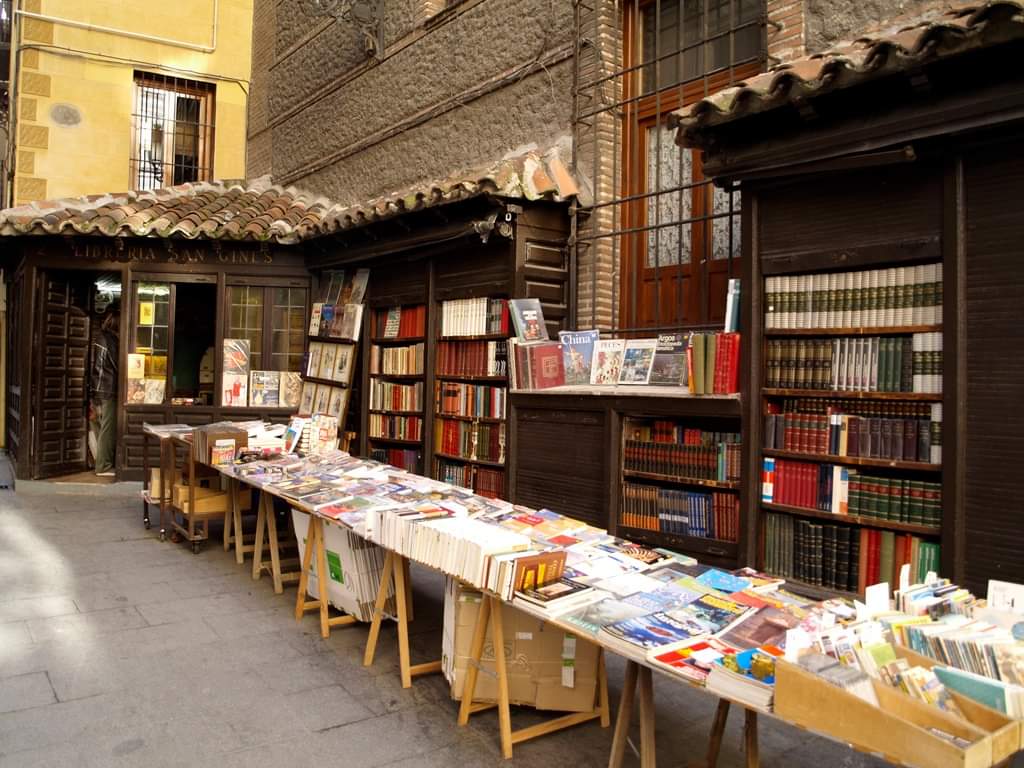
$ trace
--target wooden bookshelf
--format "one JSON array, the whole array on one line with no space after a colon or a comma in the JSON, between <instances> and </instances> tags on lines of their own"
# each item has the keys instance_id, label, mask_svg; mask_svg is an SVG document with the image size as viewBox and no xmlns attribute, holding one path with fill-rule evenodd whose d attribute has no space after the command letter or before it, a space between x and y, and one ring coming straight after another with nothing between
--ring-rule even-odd
<instances>
[{"instance_id":1,"label":"wooden bookshelf","mask_svg":"<svg viewBox=\"0 0 1024 768\"><path fill-rule=\"evenodd\" d=\"M439 336L438 341L443 342L474 341L505 341L515 333L510 327L509 333L489 333L474 335L445 335Z\"/></svg>"},{"instance_id":2,"label":"wooden bookshelf","mask_svg":"<svg viewBox=\"0 0 1024 768\"><path fill-rule=\"evenodd\" d=\"M808 453L775 449L762 449L762 456L786 459L822 462L849 466L870 467L940 473L943 465L923 462L894 460L879 458L871 458L839 456L828 454Z\"/></svg>"},{"instance_id":3,"label":"wooden bookshelf","mask_svg":"<svg viewBox=\"0 0 1024 768\"><path fill-rule=\"evenodd\" d=\"M422 343L426 341L425 336L419 336L415 337L372 337L369 343L379 346L397 346L410 345L418 343Z\"/></svg>"},{"instance_id":4,"label":"wooden bookshelf","mask_svg":"<svg viewBox=\"0 0 1024 768\"><path fill-rule=\"evenodd\" d=\"M622 536L634 541L653 547L659 547L681 552L693 553L700 556L702 560L709 556L723 560L732 561L736 559L738 551L738 543L724 540L691 536L685 536L664 532L626 526L620 526L618 533Z\"/></svg>"},{"instance_id":5,"label":"wooden bookshelf","mask_svg":"<svg viewBox=\"0 0 1024 768\"><path fill-rule=\"evenodd\" d=\"M713 488L723 490L733 490L738 491L740 487L740 481L724 481L695 478L623 469L623 476L625 477L683 485L689 485Z\"/></svg>"},{"instance_id":6,"label":"wooden bookshelf","mask_svg":"<svg viewBox=\"0 0 1024 768\"><path fill-rule=\"evenodd\" d=\"M332 380L309 376L304 375L302 380L333 387L349 388L350 384L346 382L340 382Z\"/></svg>"},{"instance_id":7,"label":"wooden bookshelf","mask_svg":"<svg viewBox=\"0 0 1024 768\"><path fill-rule=\"evenodd\" d=\"M422 447L422 440L412 440L396 438L377 436L369 435L368 440L375 442L391 443L393 444L418 447Z\"/></svg>"},{"instance_id":8,"label":"wooden bookshelf","mask_svg":"<svg viewBox=\"0 0 1024 768\"><path fill-rule=\"evenodd\" d=\"M372 414L387 415L402 415L421 416L423 411L413 410L390 410L368 409L368 412Z\"/></svg>"},{"instance_id":9,"label":"wooden bookshelf","mask_svg":"<svg viewBox=\"0 0 1024 768\"><path fill-rule=\"evenodd\" d=\"M419 381L423 379L424 375L423 373L413 374L391 374L371 373L370 378L385 380L406 381Z\"/></svg>"},{"instance_id":10,"label":"wooden bookshelf","mask_svg":"<svg viewBox=\"0 0 1024 768\"><path fill-rule=\"evenodd\" d=\"M476 376L441 374L436 374L435 379L442 381L449 381L469 383L474 383L507 384L507 376Z\"/></svg>"},{"instance_id":11,"label":"wooden bookshelf","mask_svg":"<svg viewBox=\"0 0 1024 768\"><path fill-rule=\"evenodd\" d=\"M505 463L480 459L474 459L461 456L434 451L433 457L462 462L475 465L497 468L505 468Z\"/></svg>"},{"instance_id":12,"label":"wooden bookshelf","mask_svg":"<svg viewBox=\"0 0 1024 768\"><path fill-rule=\"evenodd\" d=\"M774 329L766 329L764 333L765 337L811 336L853 336L857 337L903 335L918 333L940 332L942 328L941 324L928 325L872 327L822 328Z\"/></svg>"},{"instance_id":13,"label":"wooden bookshelf","mask_svg":"<svg viewBox=\"0 0 1024 768\"><path fill-rule=\"evenodd\" d=\"M858 573L864 561L849 561L845 531L829 546L827 525L826 540L802 538L802 548L795 545L800 522L828 523L921 538L922 546L940 544L943 563L949 565L950 520L955 500L948 482L952 439L946 439L956 420L950 396L950 343L943 307L950 299L935 288L950 278L935 255L912 264L892 256L899 249L876 249L870 259L848 264L838 263L822 250L819 257L794 258L787 269L767 254L796 247L780 230L754 248L761 248L744 263L743 326L751 330L749 384L754 395L746 405L749 429L743 435L750 443L747 486L757 533L751 559L764 571L784 576L797 592L818 598L852 595L848 592L819 586L783 575L795 571L803 555L819 555L813 548L819 542L828 559L817 563L827 584L848 566L859 581L892 580L894 574ZM941 524L934 526L831 512L761 500L761 476L765 458L877 470L867 474L941 486ZM914 460L845 456L781 449L783 434L776 419L767 416L794 413L798 428L811 429L815 440L835 428L827 422L827 403L835 412L860 418L862 440L867 420L907 420L931 422L914 441ZM767 387L768 375L796 364L796 376L814 376L807 381L869 380L891 389L922 373L941 383L940 392L849 391L826 388ZM848 326L832 323L800 328L769 328L769 312L814 312L816 320L833 313L820 302L862 302L846 309L885 312L889 324ZM903 336L905 347L868 342L866 338ZM795 483L817 483L818 475L787 477ZM933 445L941 447L942 461L931 462ZM823 231L812 236L826 242L837 236ZM791 523L767 515L790 516ZM793 445L789 431L784 445Z\"/></svg>"},{"instance_id":14,"label":"wooden bookshelf","mask_svg":"<svg viewBox=\"0 0 1024 768\"><path fill-rule=\"evenodd\" d=\"M906 523L864 516L836 514L819 510L782 504L762 502L761 507L768 511L785 513L800 517L821 519L834 522L888 530L925 536L938 536L941 530L936 527Z\"/></svg>"},{"instance_id":15,"label":"wooden bookshelf","mask_svg":"<svg viewBox=\"0 0 1024 768\"><path fill-rule=\"evenodd\" d=\"M460 421L485 423L492 424L505 423L505 419L501 418L468 416L452 415L439 412L434 412L435 419L448 419Z\"/></svg>"},{"instance_id":16,"label":"wooden bookshelf","mask_svg":"<svg viewBox=\"0 0 1024 768\"><path fill-rule=\"evenodd\" d=\"M849 391L805 389L795 388L762 388L762 394L767 397L796 397L819 398L839 398L855 400L902 401L937 402L943 402L943 395L939 393Z\"/></svg>"}]
</instances>

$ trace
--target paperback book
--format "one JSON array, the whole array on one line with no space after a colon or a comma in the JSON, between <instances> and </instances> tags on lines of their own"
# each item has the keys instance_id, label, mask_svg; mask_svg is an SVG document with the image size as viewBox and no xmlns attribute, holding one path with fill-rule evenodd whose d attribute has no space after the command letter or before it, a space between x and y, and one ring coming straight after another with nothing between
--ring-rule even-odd
<instances>
[{"instance_id":1,"label":"paperback book","mask_svg":"<svg viewBox=\"0 0 1024 768\"><path fill-rule=\"evenodd\" d=\"M562 349L565 373L565 385L581 385L590 383L593 357L595 344L599 337L599 331L594 330L586 331L559 331L559 339L562 345Z\"/></svg>"},{"instance_id":2,"label":"paperback book","mask_svg":"<svg viewBox=\"0 0 1024 768\"><path fill-rule=\"evenodd\" d=\"M548 340L549 337L539 299L514 299L509 302L513 322L518 339L524 341L531 341Z\"/></svg>"},{"instance_id":3,"label":"paperback book","mask_svg":"<svg viewBox=\"0 0 1024 768\"><path fill-rule=\"evenodd\" d=\"M619 384L644 385L650 383L651 371L654 359L657 341L653 339L626 340L618 381Z\"/></svg>"},{"instance_id":4,"label":"paperback book","mask_svg":"<svg viewBox=\"0 0 1024 768\"><path fill-rule=\"evenodd\" d=\"M686 351L688 344L686 334L659 334L650 375L650 384L668 386L687 386L687 377Z\"/></svg>"},{"instance_id":5,"label":"paperback book","mask_svg":"<svg viewBox=\"0 0 1024 768\"><path fill-rule=\"evenodd\" d=\"M592 364L590 383L596 385L613 385L618 383L625 345L625 340L619 339L599 340L595 341Z\"/></svg>"}]
</instances>

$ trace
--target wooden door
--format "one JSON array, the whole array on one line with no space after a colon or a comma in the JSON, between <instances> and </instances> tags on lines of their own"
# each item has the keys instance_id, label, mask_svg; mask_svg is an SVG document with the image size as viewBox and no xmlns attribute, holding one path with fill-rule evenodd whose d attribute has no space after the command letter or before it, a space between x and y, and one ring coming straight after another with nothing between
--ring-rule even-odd
<instances>
[{"instance_id":1,"label":"wooden door","mask_svg":"<svg viewBox=\"0 0 1024 768\"><path fill-rule=\"evenodd\" d=\"M82 471L87 468L87 408L90 323L88 310L89 282L85 275L78 276L43 272L39 278L40 334L40 347L36 354L36 406L34 418L35 449L32 466L33 477L42 478Z\"/></svg>"}]
</instances>

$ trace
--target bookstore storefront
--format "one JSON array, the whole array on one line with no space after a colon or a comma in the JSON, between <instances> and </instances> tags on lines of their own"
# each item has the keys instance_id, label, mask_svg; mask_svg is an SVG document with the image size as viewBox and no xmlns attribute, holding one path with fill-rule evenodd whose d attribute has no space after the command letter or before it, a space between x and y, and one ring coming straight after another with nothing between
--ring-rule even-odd
<instances>
[{"instance_id":1,"label":"bookstore storefront","mask_svg":"<svg viewBox=\"0 0 1024 768\"><path fill-rule=\"evenodd\" d=\"M225 419L259 418L279 422L295 411L299 396L298 372L304 355L311 283L301 248L269 240L260 242L208 238L53 235L42 225L26 225L30 233L18 232L11 223L15 208L5 219L8 314L6 389L6 441L20 479L58 477L100 468L104 452L110 452L117 479L138 479L143 469L141 425L166 423L203 424Z\"/></svg>"}]
</instances>

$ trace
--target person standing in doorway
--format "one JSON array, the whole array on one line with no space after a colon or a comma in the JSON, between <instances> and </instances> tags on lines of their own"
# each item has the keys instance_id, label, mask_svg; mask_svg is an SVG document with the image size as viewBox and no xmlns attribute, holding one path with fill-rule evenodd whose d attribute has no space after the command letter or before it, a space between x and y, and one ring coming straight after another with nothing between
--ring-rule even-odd
<instances>
[{"instance_id":1,"label":"person standing in doorway","mask_svg":"<svg viewBox=\"0 0 1024 768\"><path fill-rule=\"evenodd\" d=\"M119 312L113 311L108 313L102 324L100 332L94 343L91 383L92 399L98 403L99 417L99 431L95 464L96 476L115 476L116 421L119 349Z\"/></svg>"}]
</instances>

